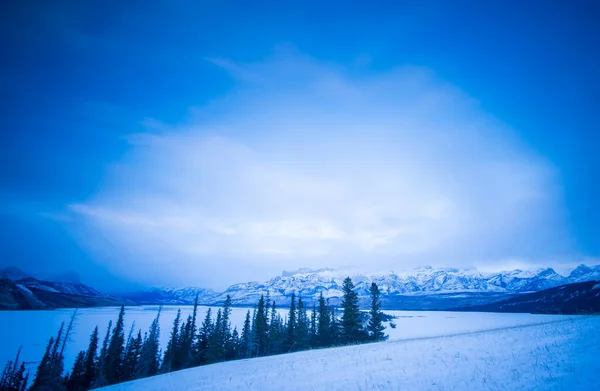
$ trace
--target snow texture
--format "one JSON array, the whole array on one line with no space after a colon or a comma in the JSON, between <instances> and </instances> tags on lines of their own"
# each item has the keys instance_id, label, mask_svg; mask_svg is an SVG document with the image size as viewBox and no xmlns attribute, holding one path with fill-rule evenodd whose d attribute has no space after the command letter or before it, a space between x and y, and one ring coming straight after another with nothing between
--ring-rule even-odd
<instances>
[{"instance_id":1,"label":"snow texture","mask_svg":"<svg viewBox=\"0 0 600 391\"><path fill-rule=\"evenodd\" d=\"M121 384L106 388L111 391L164 390L262 390L427 390L598 390L597 374L600 370L600 338L597 331L600 327L600 317L572 317L552 318L546 317L547 323L535 325L498 327L491 330L455 334L451 336L396 339L381 343L315 350L275 356L214 364ZM471 321L483 314L456 314L455 320L465 315ZM445 329L447 322L439 322L436 329Z\"/></svg>"}]
</instances>

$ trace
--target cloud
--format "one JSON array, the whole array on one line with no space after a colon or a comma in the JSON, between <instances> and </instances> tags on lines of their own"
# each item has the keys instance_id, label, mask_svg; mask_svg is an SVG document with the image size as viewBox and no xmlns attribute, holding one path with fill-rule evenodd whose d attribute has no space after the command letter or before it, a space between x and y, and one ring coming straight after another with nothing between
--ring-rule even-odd
<instances>
[{"instance_id":1,"label":"cloud","mask_svg":"<svg viewBox=\"0 0 600 391\"><path fill-rule=\"evenodd\" d=\"M162 124L150 133L130 135L131 150L123 160L111 167L101 188L93 198L69 206L71 213L86 224L85 244L96 249L102 241L110 242L112 250L102 254L111 270L139 280L220 285L255 278L264 278L279 270L307 266L356 266L371 270L408 268L421 264L464 266L492 264L504 259L542 259L559 256L571 251L565 223L561 189L555 169L520 140L515 132L482 110L477 101L437 77L428 69L405 67L383 72L324 63L288 50L280 50L269 60L247 64L221 59L210 60L237 79L236 87L206 107L191 108L189 117L177 125Z\"/></svg>"}]
</instances>

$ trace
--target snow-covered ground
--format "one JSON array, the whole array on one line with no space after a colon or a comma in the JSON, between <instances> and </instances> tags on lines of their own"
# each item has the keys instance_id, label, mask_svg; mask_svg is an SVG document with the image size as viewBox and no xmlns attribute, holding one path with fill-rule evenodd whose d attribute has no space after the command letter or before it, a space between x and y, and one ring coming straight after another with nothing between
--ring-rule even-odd
<instances>
[{"instance_id":1,"label":"snow-covered ground","mask_svg":"<svg viewBox=\"0 0 600 391\"><path fill-rule=\"evenodd\" d=\"M398 326L394 328L387 327L386 331L390 336L389 343L402 340L435 337L535 324L542 324L575 318L557 315L510 314L408 311L384 311L397 317L393 322ZM55 335L62 321L68 321L73 310L64 309L49 311L0 311L0 369L6 361L13 358L19 346L23 345L22 359L29 363L28 367L34 369L36 362L40 360L49 337ZM102 336L110 319L116 320L118 308L114 307L79 309L74 333L66 349L66 368L70 368L78 351L86 348L93 328L98 325ZM127 307L125 320L127 329L134 320L136 327L146 331L156 314L157 306L143 306L141 307ZM166 344L175 315L179 306L165 306L161 315L161 344ZM242 327L247 308L233 308L231 318L232 326ZM182 314L185 318L193 309L189 306L181 306ZM199 306L198 317L203 318L208 308ZM282 316L286 316L288 311L282 310Z\"/></svg>"},{"instance_id":2,"label":"snow-covered ground","mask_svg":"<svg viewBox=\"0 0 600 391\"><path fill-rule=\"evenodd\" d=\"M283 355L235 361L199 367L113 386L105 390L123 390L262 390L454 390L597 390L600 370L600 317L558 318L545 317L544 324L509 326L507 321L497 325L490 320L489 326L496 326L493 330L462 333L458 319L473 321L483 318L488 314L458 314L453 318L444 317L450 313L438 313L428 319L437 323L429 331L444 329L448 324L457 334L450 336L427 337L411 339L396 339L381 343L307 351ZM507 315L512 321L522 320L517 316ZM393 335L399 335L401 329L396 329ZM427 334L423 330L412 335Z\"/></svg>"}]
</instances>

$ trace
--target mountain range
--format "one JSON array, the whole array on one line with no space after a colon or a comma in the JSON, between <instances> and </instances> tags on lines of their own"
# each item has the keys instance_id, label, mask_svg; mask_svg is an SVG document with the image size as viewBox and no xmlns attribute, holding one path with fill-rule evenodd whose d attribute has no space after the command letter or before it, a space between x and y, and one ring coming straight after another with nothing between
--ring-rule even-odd
<instances>
[{"instance_id":1,"label":"mountain range","mask_svg":"<svg viewBox=\"0 0 600 391\"><path fill-rule=\"evenodd\" d=\"M263 282L246 282L232 285L223 292L216 292L211 290L189 287L178 289L160 289L154 288L144 292L139 292L128 298L139 302L173 304L191 304L198 293L199 302L206 305L217 305L223 303L228 294L234 305L254 305L262 294L268 294L280 305L286 305L292 292L310 304L316 301L321 293L334 305L339 304L342 296L342 286L344 278L351 276L360 299L368 300L370 283L376 282L381 292L385 307L401 309L441 309L469 305L480 305L498 301L523 293L540 291L566 284L587 281L600 280L600 266L579 265L567 276L560 275L551 268L542 268L535 270L516 270L494 273L482 273L475 269L438 268L424 267L405 272L365 273L357 272L350 269L326 269L313 270L305 268L294 271L284 271L281 275Z\"/></svg>"},{"instance_id":2,"label":"mountain range","mask_svg":"<svg viewBox=\"0 0 600 391\"><path fill-rule=\"evenodd\" d=\"M254 306L262 294L267 294L281 306L289 304L289 297L293 291L309 305L317 301L321 293L334 305L339 305L343 295L342 288L343 280L348 276L352 278L360 301L366 304L369 298L369 288L372 282L377 283L381 292L384 308L412 310L436 310L482 306L507 300L532 292L538 292L567 284L600 280L600 266L579 265L566 276L557 273L551 268L542 268L535 270L515 270L493 273L484 273L474 269L441 268L423 267L403 272L365 273L346 268L336 269L327 268L315 270L304 268L294 271L283 271L281 275L262 282L249 282L234 284L222 292L196 287L174 288L152 288L127 294L118 298L107 295L79 282L77 276L72 273L63 274L50 281L33 278L16 268L0 269L0 309L104 306L126 304L156 304L179 305L192 304L197 296L201 305L221 305L228 294L236 306Z\"/></svg>"}]
</instances>

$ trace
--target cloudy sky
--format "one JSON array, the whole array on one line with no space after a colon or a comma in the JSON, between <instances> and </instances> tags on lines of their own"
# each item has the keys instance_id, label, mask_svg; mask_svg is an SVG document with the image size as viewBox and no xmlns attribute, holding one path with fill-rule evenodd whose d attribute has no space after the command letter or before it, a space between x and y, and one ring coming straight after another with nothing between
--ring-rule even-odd
<instances>
[{"instance_id":1,"label":"cloudy sky","mask_svg":"<svg viewBox=\"0 0 600 391\"><path fill-rule=\"evenodd\" d=\"M35 3L26 7L16 0L2 17L2 92L4 126L2 130L0 192L0 266L15 265L31 273L48 274L73 270L98 288L120 290L132 284L181 286L189 284L221 289L234 282L270 278L285 269L349 266L370 271L410 269L420 265L470 267L488 270L551 265L560 269L583 262L598 263L600 211L596 208L600 174L597 122L598 83L599 11L595 2L399 2L357 6L351 3L253 4L218 2L129 3L81 2Z\"/></svg>"}]
</instances>

